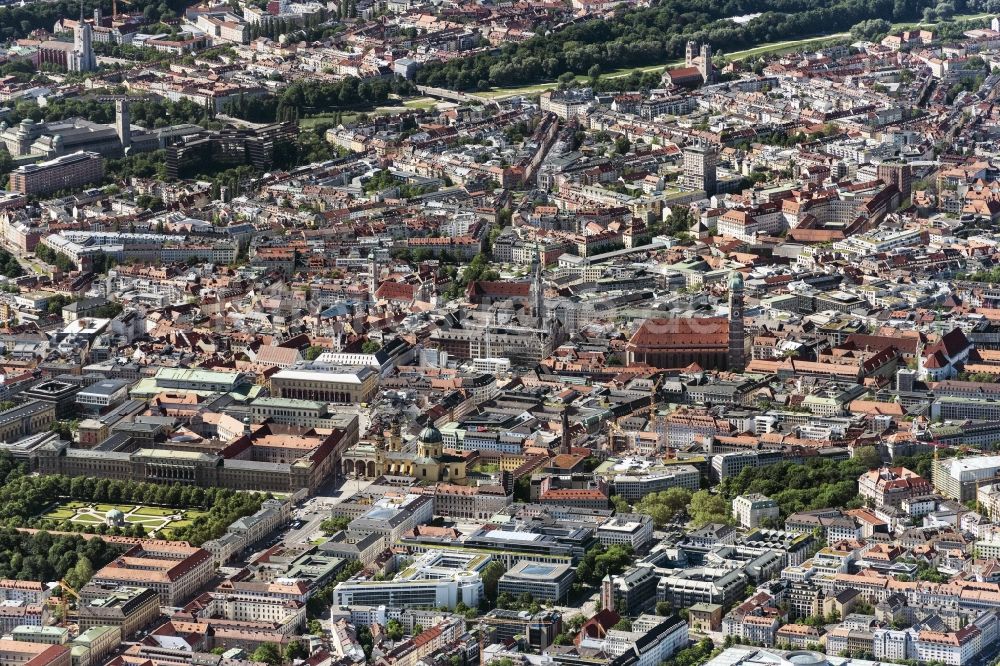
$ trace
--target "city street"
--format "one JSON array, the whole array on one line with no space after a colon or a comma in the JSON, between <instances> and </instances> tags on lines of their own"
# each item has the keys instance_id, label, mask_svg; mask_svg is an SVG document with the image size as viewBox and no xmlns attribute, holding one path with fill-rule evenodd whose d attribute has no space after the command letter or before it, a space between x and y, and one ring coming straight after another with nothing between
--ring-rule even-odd
<instances>
[{"instance_id":1,"label":"city street","mask_svg":"<svg viewBox=\"0 0 1000 666\"><path fill-rule=\"evenodd\" d=\"M341 487L335 490L325 488L320 491L327 494L318 495L306 501L301 508L297 509L293 515L293 520L303 522L302 526L296 529L290 529L283 538L284 543L288 545L296 545L312 541L321 537L320 526L323 520L331 517L331 511L333 506L348 500L371 485L371 480L347 478L343 483Z\"/></svg>"}]
</instances>

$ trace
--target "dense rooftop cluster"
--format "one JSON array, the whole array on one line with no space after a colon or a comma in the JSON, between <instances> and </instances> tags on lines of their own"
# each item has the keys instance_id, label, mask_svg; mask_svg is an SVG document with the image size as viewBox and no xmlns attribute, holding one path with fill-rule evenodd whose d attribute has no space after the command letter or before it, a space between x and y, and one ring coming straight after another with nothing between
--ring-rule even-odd
<instances>
[{"instance_id":1,"label":"dense rooftop cluster","mask_svg":"<svg viewBox=\"0 0 1000 666\"><path fill-rule=\"evenodd\" d=\"M24 666L759 666L990 665L1000 656L1000 377L1000 22L983 2L696 2L692 0L502 3L401 0L170 2L122 1L104 5L36 2L0 7L0 429L0 663Z\"/></svg>"}]
</instances>

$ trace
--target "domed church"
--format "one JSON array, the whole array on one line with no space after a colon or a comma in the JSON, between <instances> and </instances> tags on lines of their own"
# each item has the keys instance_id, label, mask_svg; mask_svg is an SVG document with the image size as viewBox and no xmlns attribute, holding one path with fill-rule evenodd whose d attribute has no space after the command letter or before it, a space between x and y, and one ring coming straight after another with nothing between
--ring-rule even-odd
<instances>
[{"instance_id":1,"label":"domed church","mask_svg":"<svg viewBox=\"0 0 1000 666\"><path fill-rule=\"evenodd\" d=\"M420 482L441 482L465 484L467 471L465 458L444 453L442 433L429 422L417 435L415 451L403 451L401 420L397 417L392 421L388 446L381 424L374 424L374 433L368 438L370 442L357 444L344 454L344 472L366 478L375 478L382 475L409 476Z\"/></svg>"}]
</instances>

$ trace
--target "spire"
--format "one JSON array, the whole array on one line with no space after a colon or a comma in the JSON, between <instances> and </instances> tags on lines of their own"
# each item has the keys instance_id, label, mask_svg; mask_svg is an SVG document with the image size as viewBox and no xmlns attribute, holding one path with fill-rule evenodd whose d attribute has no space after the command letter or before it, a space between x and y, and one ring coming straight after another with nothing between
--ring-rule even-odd
<instances>
[{"instance_id":1,"label":"spire","mask_svg":"<svg viewBox=\"0 0 1000 666\"><path fill-rule=\"evenodd\" d=\"M81 26L81 28L84 22L84 4L83 0L81 0L80 3L80 13L79 22Z\"/></svg>"},{"instance_id":2,"label":"spire","mask_svg":"<svg viewBox=\"0 0 1000 666\"><path fill-rule=\"evenodd\" d=\"M534 314L538 321L540 327L543 323L545 318L544 305L544 287L542 275L542 261L540 249L537 239L535 241L535 254L533 262L534 278L533 291L534 289Z\"/></svg>"},{"instance_id":3,"label":"spire","mask_svg":"<svg viewBox=\"0 0 1000 666\"><path fill-rule=\"evenodd\" d=\"M727 365L727 369L733 372L743 372L745 365L744 309L744 285L742 274L737 271L731 271L728 282L729 292L729 327Z\"/></svg>"},{"instance_id":4,"label":"spire","mask_svg":"<svg viewBox=\"0 0 1000 666\"><path fill-rule=\"evenodd\" d=\"M371 250L368 256L368 265L370 274L369 285L369 300L374 303L376 299L375 295L379 285L380 270L378 266L375 251Z\"/></svg>"},{"instance_id":5,"label":"spire","mask_svg":"<svg viewBox=\"0 0 1000 666\"><path fill-rule=\"evenodd\" d=\"M571 453L570 431L569 418L569 411L568 407L564 407L561 414L561 442L560 453L567 454Z\"/></svg>"}]
</instances>

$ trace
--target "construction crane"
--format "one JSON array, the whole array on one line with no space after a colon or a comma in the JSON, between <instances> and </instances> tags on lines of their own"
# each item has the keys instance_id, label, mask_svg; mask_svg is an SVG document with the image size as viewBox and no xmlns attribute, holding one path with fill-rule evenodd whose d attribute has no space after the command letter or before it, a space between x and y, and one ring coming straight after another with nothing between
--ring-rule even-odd
<instances>
[{"instance_id":1,"label":"construction crane","mask_svg":"<svg viewBox=\"0 0 1000 666\"><path fill-rule=\"evenodd\" d=\"M611 453L616 451L615 440L616 436L625 437L618 418L608 420L608 449Z\"/></svg>"},{"instance_id":2,"label":"construction crane","mask_svg":"<svg viewBox=\"0 0 1000 666\"><path fill-rule=\"evenodd\" d=\"M650 394L648 419L652 430L657 434L657 441L663 433L664 427L662 418L656 413L656 407L658 394L666 377L662 372L656 379ZM659 441L657 448L659 448Z\"/></svg>"},{"instance_id":3,"label":"construction crane","mask_svg":"<svg viewBox=\"0 0 1000 666\"><path fill-rule=\"evenodd\" d=\"M60 599L61 618L60 623L63 627L67 624L68 616L68 595L72 595L80 603L80 597L76 590L72 587L63 579L59 581L62 592Z\"/></svg>"}]
</instances>

